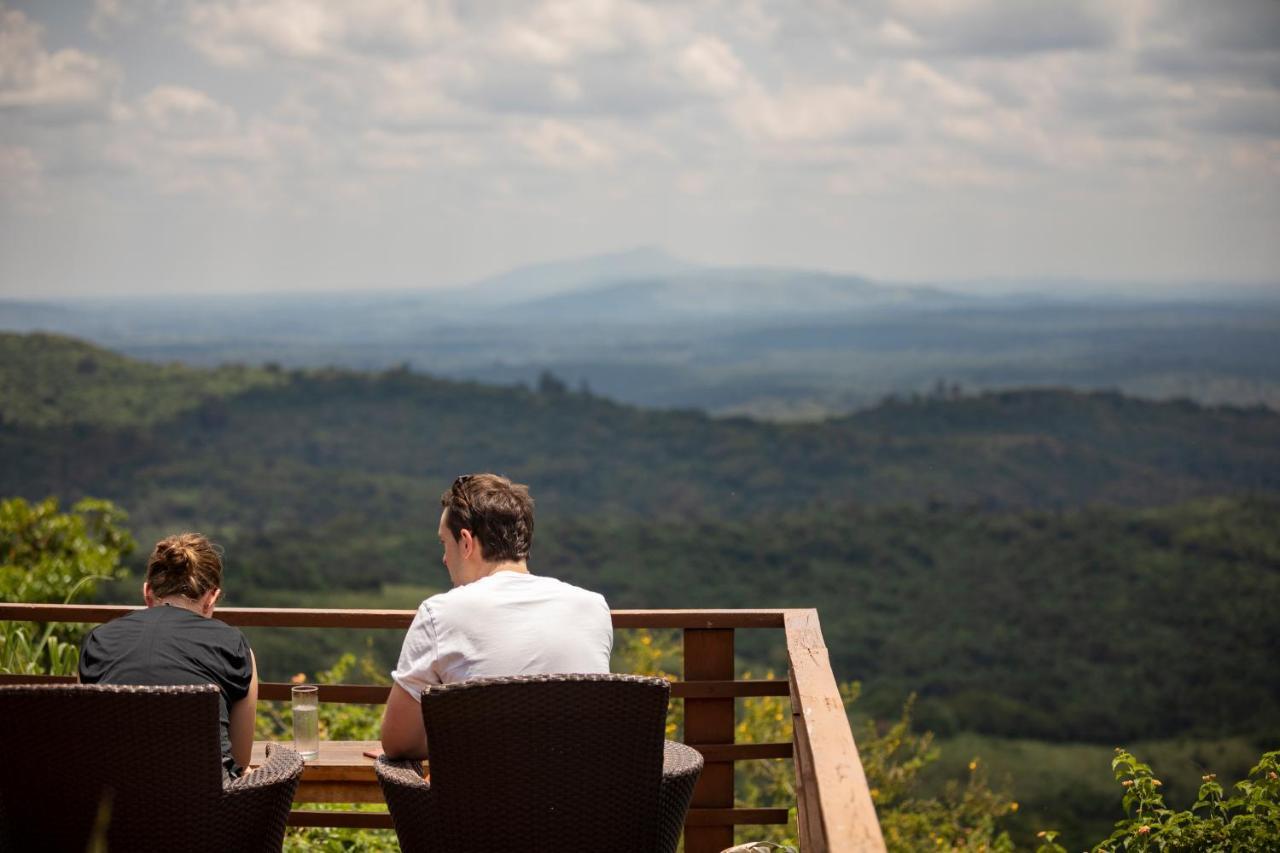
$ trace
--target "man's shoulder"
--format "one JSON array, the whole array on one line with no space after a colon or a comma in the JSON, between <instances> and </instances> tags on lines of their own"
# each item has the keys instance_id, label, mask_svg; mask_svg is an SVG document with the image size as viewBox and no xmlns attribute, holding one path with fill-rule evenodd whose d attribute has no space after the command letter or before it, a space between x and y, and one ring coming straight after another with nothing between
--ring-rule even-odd
<instances>
[{"instance_id":1,"label":"man's shoulder","mask_svg":"<svg viewBox=\"0 0 1280 853\"><path fill-rule=\"evenodd\" d=\"M527 597L531 599L581 599L598 603L607 610L607 604L600 594L549 576L510 572L499 572L476 581L432 596L424 601L421 607L433 615L445 610L482 608Z\"/></svg>"}]
</instances>

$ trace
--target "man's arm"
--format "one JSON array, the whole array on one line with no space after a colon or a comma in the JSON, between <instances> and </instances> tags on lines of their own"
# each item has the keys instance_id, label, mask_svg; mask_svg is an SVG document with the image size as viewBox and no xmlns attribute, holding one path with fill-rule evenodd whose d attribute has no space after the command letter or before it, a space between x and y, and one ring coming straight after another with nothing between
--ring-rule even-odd
<instances>
[{"instance_id":1,"label":"man's arm","mask_svg":"<svg viewBox=\"0 0 1280 853\"><path fill-rule=\"evenodd\" d=\"M390 690L381 727L381 742L384 753L391 759L412 759L419 760L427 758L427 742L420 703L398 684L393 684Z\"/></svg>"}]
</instances>

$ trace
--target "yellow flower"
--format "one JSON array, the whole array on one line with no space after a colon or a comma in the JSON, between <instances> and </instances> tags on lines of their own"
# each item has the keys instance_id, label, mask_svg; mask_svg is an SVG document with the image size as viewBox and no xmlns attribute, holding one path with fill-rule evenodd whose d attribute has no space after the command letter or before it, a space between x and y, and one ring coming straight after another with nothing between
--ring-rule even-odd
<instances>
[{"instance_id":1,"label":"yellow flower","mask_svg":"<svg viewBox=\"0 0 1280 853\"><path fill-rule=\"evenodd\" d=\"M1016 801L1010 803L1010 811L1015 812L1019 810L1019 805Z\"/></svg>"},{"instance_id":2,"label":"yellow flower","mask_svg":"<svg viewBox=\"0 0 1280 853\"><path fill-rule=\"evenodd\" d=\"M978 760L974 759L969 763L968 767L970 771L976 771L978 764Z\"/></svg>"},{"instance_id":3,"label":"yellow flower","mask_svg":"<svg viewBox=\"0 0 1280 853\"><path fill-rule=\"evenodd\" d=\"M300 671L291 677L290 681L295 684L301 684L306 682L306 674Z\"/></svg>"}]
</instances>

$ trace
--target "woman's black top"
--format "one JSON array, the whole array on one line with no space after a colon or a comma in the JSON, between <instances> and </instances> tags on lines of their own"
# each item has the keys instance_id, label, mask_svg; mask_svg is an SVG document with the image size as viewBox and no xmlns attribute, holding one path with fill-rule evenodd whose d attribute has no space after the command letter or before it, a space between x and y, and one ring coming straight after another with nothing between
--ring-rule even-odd
<instances>
[{"instance_id":1,"label":"woman's black top","mask_svg":"<svg viewBox=\"0 0 1280 853\"><path fill-rule=\"evenodd\" d=\"M161 605L142 609L98 626L87 635L81 647L79 674L81 682L126 685L163 685L214 684L220 689L220 731L223 765L233 778L241 773L232 756L229 732L229 708L247 695L252 677L252 662L249 644L240 630L216 619L203 617L182 607Z\"/></svg>"}]
</instances>

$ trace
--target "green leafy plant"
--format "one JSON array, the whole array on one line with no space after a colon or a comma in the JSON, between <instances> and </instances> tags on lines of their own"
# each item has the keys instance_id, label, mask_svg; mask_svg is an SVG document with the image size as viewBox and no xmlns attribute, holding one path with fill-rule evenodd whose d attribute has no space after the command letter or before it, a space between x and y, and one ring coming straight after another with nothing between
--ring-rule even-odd
<instances>
[{"instance_id":1,"label":"green leafy plant","mask_svg":"<svg viewBox=\"0 0 1280 853\"><path fill-rule=\"evenodd\" d=\"M126 572L119 561L135 548L131 535L121 526L128 516L109 501L86 499L73 504L70 512L60 512L58 501L52 498L33 504L19 498L0 501L0 600L12 602L70 602L91 597L97 582L122 577ZM0 624L0 671L15 673L75 674L82 626L57 623L4 622Z\"/></svg>"},{"instance_id":2,"label":"green leafy plant","mask_svg":"<svg viewBox=\"0 0 1280 853\"><path fill-rule=\"evenodd\" d=\"M1019 803L989 787L981 759L970 759L966 778L948 780L939 795L927 796L921 792L921 772L941 756L930 732L915 732L912 725L915 696L909 697L899 718L886 727L869 720L864 725L858 748L889 851L914 851L924 849L941 849L959 851L1011 851L1015 848L1007 832L1000 827L1000 819L1017 811ZM847 708L857 699L857 684L841 686Z\"/></svg>"},{"instance_id":3,"label":"green leafy plant","mask_svg":"<svg viewBox=\"0 0 1280 853\"><path fill-rule=\"evenodd\" d=\"M1187 810L1177 811L1167 806L1160 791L1162 784L1150 767L1123 749L1118 749L1111 768L1124 791L1122 802L1127 817L1115 824L1115 831L1093 849L1100 853L1116 851L1158 851L1166 853L1231 851L1235 853L1261 853L1275 850L1280 834L1280 751L1266 752L1246 777L1233 786L1235 793L1229 796L1213 774L1204 775L1195 803Z\"/></svg>"}]
</instances>

